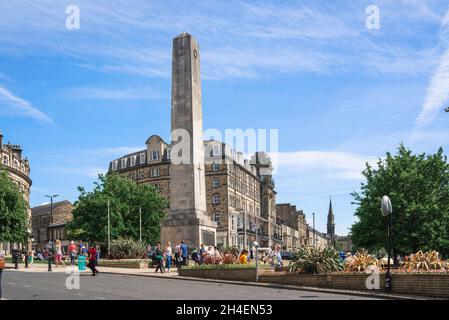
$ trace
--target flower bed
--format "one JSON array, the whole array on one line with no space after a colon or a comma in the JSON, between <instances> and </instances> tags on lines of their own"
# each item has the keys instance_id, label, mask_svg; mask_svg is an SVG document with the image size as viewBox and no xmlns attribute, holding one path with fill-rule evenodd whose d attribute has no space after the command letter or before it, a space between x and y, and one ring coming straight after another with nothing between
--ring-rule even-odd
<instances>
[{"instance_id":1,"label":"flower bed","mask_svg":"<svg viewBox=\"0 0 449 320\"><path fill-rule=\"evenodd\" d=\"M285 272L276 272L270 268L263 268L259 270L259 282L266 283L298 286L299 287L305 287L324 288L365 292L380 293L384 291L385 273L379 273L379 287L370 289L367 286L367 280L369 283L371 274L359 272L342 272L327 274L304 274ZM396 294L414 295L443 298L449 298L449 273L433 272L414 272L410 273L396 272L392 276L392 289L391 293ZM183 268L179 270L179 275L181 276L205 279L226 280L246 282L255 282L256 276L256 269L253 267L248 267L241 265L233 265L233 267L216 268L208 267L197 267Z\"/></svg>"},{"instance_id":2,"label":"flower bed","mask_svg":"<svg viewBox=\"0 0 449 320\"><path fill-rule=\"evenodd\" d=\"M151 264L151 260L145 259L122 259L120 260L100 260L98 264L99 267L123 268L142 269L148 269L150 262Z\"/></svg>"}]
</instances>

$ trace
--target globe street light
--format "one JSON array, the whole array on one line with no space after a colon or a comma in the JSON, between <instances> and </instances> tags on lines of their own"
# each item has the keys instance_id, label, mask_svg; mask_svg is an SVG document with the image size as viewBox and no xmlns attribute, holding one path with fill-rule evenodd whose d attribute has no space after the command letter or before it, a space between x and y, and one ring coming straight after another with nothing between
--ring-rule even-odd
<instances>
[{"instance_id":1,"label":"globe street light","mask_svg":"<svg viewBox=\"0 0 449 320\"><path fill-rule=\"evenodd\" d=\"M50 216L49 233L50 237L49 235L48 251L49 249L48 256L48 270L49 272L52 271L51 260L52 255L53 251L52 232L51 228L53 223L53 198L58 197L58 195L56 194L54 195L46 195L46 197L50 198Z\"/></svg>"},{"instance_id":2,"label":"globe street light","mask_svg":"<svg viewBox=\"0 0 449 320\"><path fill-rule=\"evenodd\" d=\"M391 241L391 232L392 210L392 206L390 198L388 196L384 195L382 198L381 203L381 210L383 215L388 217L388 240L387 269L385 280L385 289L386 293L391 291L392 279L390 269L390 263Z\"/></svg>"},{"instance_id":3,"label":"globe street light","mask_svg":"<svg viewBox=\"0 0 449 320\"><path fill-rule=\"evenodd\" d=\"M449 107L447 107L443 110L446 112L449 112Z\"/></svg>"}]
</instances>

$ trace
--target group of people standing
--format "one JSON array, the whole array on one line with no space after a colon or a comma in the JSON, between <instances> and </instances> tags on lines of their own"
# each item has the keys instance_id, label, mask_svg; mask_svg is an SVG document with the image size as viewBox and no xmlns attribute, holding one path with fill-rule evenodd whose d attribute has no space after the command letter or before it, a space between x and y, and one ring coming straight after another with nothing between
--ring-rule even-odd
<instances>
[{"instance_id":1,"label":"group of people standing","mask_svg":"<svg viewBox=\"0 0 449 320\"><path fill-rule=\"evenodd\" d=\"M75 266L75 261L78 259L79 262L79 256L83 256L88 259L88 266L92 272L92 276L98 276L99 272L96 267L100 258L100 254L101 252L99 248L93 243L91 243L88 249L81 240L78 244L79 245L75 245L74 241L71 241L68 247L67 254L70 259L72 268Z\"/></svg>"},{"instance_id":2,"label":"group of people standing","mask_svg":"<svg viewBox=\"0 0 449 320\"><path fill-rule=\"evenodd\" d=\"M76 260L88 260L88 266L92 271L92 276L96 276L99 273L96 267L100 258L101 249L92 242L88 247L81 240L77 244L72 240L67 248L64 248L60 240L56 240L55 243L53 252L54 262L58 269L59 265L65 266L65 261L68 261L70 258L70 265L75 268ZM38 249L36 257L39 259L48 259L51 255L47 250L45 256L43 254L42 249ZM84 258L79 259L80 255Z\"/></svg>"},{"instance_id":3,"label":"group of people standing","mask_svg":"<svg viewBox=\"0 0 449 320\"><path fill-rule=\"evenodd\" d=\"M181 241L178 245L175 246L174 251L169 240L164 248L162 248L160 243L157 243L152 255L153 260L157 263L156 272L160 271L162 273L166 272L170 273L170 270L173 265L177 266L182 265L186 265L188 262L188 248L185 242Z\"/></svg>"},{"instance_id":4,"label":"group of people standing","mask_svg":"<svg viewBox=\"0 0 449 320\"><path fill-rule=\"evenodd\" d=\"M268 262L269 263L271 267L280 267L284 264L282 262L281 251L281 247L278 245L274 246L272 246L268 252L267 256L263 259L263 262L266 263Z\"/></svg>"},{"instance_id":5,"label":"group of people standing","mask_svg":"<svg viewBox=\"0 0 449 320\"><path fill-rule=\"evenodd\" d=\"M209 246L206 248L205 244L201 244L199 252L198 253L197 248L194 248L191 255L196 265L200 265L205 264L208 257L212 258L214 262L215 261L221 261L222 257L217 247Z\"/></svg>"},{"instance_id":6,"label":"group of people standing","mask_svg":"<svg viewBox=\"0 0 449 320\"><path fill-rule=\"evenodd\" d=\"M163 249L160 243L156 243L156 247L152 253L152 258L156 263L156 268L155 272L170 272L171 267L174 266L178 267L184 265L188 265L190 257L194 261L196 265L204 264L207 257L212 257L216 259L221 259L222 258L218 248L211 246L206 247L205 244L201 244L200 250L194 247L189 255L188 245L184 241L180 241L173 249L170 242L168 241Z\"/></svg>"}]
</instances>

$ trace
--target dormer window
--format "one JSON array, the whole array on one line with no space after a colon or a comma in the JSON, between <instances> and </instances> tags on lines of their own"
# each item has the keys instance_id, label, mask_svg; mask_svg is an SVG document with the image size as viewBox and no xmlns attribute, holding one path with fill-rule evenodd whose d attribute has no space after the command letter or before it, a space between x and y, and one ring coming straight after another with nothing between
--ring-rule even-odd
<instances>
[{"instance_id":1,"label":"dormer window","mask_svg":"<svg viewBox=\"0 0 449 320\"><path fill-rule=\"evenodd\" d=\"M152 161L157 160L161 159L160 158L160 151L158 150L153 150L151 153L151 159Z\"/></svg>"},{"instance_id":2,"label":"dormer window","mask_svg":"<svg viewBox=\"0 0 449 320\"><path fill-rule=\"evenodd\" d=\"M137 156L132 156L130 159L130 164L131 166L135 166L136 164L136 160Z\"/></svg>"},{"instance_id":3,"label":"dormer window","mask_svg":"<svg viewBox=\"0 0 449 320\"><path fill-rule=\"evenodd\" d=\"M117 170L118 161L116 160L112 162L112 170L115 171Z\"/></svg>"},{"instance_id":4,"label":"dormer window","mask_svg":"<svg viewBox=\"0 0 449 320\"><path fill-rule=\"evenodd\" d=\"M127 158L123 158L122 160L121 158L121 166L122 170L124 168L126 168L127 164Z\"/></svg>"},{"instance_id":5,"label":"dormer window","mask_svg":"<svg viewBox=\"0 0 449 320\"><path fill-rule=\"evenodd\" d=\"M145 162L145 153L141 153L140 156L140 164L144 164Z\"/></svg>"},{"instance_id":6,"label":"dormer window","mask_svg":"<svg viewBox=\"0 0 449 320\"><path fill-rule=\"evenodd\" d=\"M3 165L4 165L8 166L9 164L9 160L7 156L5 154L3 157Z\"/></svg>"}]
</instances>

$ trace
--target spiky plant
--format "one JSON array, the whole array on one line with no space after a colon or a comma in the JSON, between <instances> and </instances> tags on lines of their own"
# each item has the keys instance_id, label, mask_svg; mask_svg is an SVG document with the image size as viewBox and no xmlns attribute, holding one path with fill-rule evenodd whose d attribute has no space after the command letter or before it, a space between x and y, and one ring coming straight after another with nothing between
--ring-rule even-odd
<instances>
[{"instance_id":1,"label":"spiky plant","mask_svg":"<svg viewBox=\"0 0 449 320\"><path fill-rule=\"evenodd\" d=\"M445 270L444 262L440 260L438 252L434 251L425 252L419 251L406 260L403 266L405 270L410 271L416 270L420 271L441 270Z\"/></svg>"},{"instance_id":2,"label":"spiky plant","mask_svg":"<svg viewBox=\"0 0 449 320\"><path fill-rule=\"evenodd\" d=\"M333 272L342 271L344 267L342 262L338 253L335 249L331 248L318 248L303 246L298 249L289 265L289 271L292 272L312 274L316 274L329 273Z\"/></svg>"},{"instance_id":3,"label":"spiky plant","mask_svg":"<svg viewBox=\"0 0 449 320\"><path fill-rule=\"evenodd\" d=\"M111 257L114 259L139 259L145 257L146 253L146 244L142 242L134 240L130 238L125 237L123 238L119 238L111 242Z\"/></svg>"},{"instance_id":4,"label":"spiky plant","mask_svg":"<svg viewBox=\"0 0 449 320\"><path fill-rule=\"evenodd\" d=\"M364 272L368 267L373 266L380 267L380 265L379 260L372 255L368 254L368 252L364 250L360 252L358 250L355 255L345 261L345 269L346 271L355 272Z\"/></svg>"}]
</instances>

